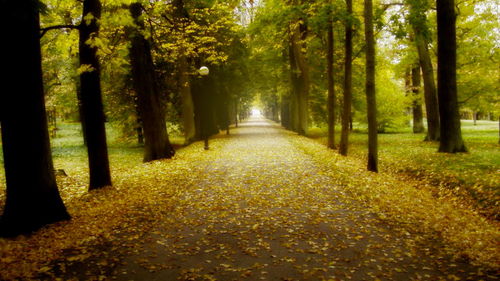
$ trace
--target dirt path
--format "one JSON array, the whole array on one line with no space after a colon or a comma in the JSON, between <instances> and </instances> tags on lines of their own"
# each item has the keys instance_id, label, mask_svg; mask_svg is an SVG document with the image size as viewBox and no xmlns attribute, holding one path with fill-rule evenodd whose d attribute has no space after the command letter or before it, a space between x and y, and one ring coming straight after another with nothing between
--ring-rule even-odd
<instances>
[{"instance_id":1,"label":"dirt path","mask_svg":"<svg viewBox=\"0 0 500 281\"><path fill-rule=\"evenodd\" d=\"M477 280L479 270L465 263L440 255L438 242L418 239L403 228L380 219L323 173L317 163L287 140L295 135L261 119L252 119L231 132L231 136L223 137L211 141L211 148L203 159L194 165L189 186L177 203L174 211L166 213L164 219L158 222L155 227L134 241L125 255L115 258L116 265L100 273L118 280L400 280L422 279L427 280ZM76 276L84 277L84 268ZM133 240L125 236L119 239ZM86 267L92 267L92 263L87 263Z\"/></svg>"}]
</instances>

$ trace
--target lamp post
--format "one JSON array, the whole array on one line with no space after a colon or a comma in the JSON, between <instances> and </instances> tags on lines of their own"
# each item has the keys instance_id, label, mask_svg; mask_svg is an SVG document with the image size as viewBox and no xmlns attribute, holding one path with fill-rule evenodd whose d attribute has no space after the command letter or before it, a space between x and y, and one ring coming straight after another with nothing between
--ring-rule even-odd
<instances>
[{"instance_id":1,"label":"lamp post","mask_svg":"<svg viewBox=\"0 0 500 281\"><path fill-rule=\"evenodd\" d=\"M209 150L209 140L208 142L209 136L207 127L206 125L201 128L203 128L204 140L204 148L205 150ZM208 67L204 66L202 66L198 71L199 74L203 77L204 77L208 76L209 72L209 71ZM207 114L208 109L206 107L205 109L205 116L209 114Z\"/></svg>"}]
</instances>

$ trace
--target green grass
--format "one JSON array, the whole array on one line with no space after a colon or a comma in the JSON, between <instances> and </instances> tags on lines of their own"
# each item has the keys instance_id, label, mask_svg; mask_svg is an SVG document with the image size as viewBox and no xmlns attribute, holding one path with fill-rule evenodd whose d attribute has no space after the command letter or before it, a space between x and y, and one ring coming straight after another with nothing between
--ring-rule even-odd
<instances>
[{"instance_id":1,"label":"green grass","mask_svg":"<svg viewBox=\"0 0 500 281\"><path fill-rule=\"evenodd\" d=\"M55 170L63 169L68 176L68 180L75 182L82 186L86 186L88 182L88 170L87 153L86 148L83 144L83 138L80 123L75 123L59 122L58 129L55 137L51 138L51 146ZM124 140L118 127L111 123L107 123L106 128L107 134L108 150L112 175L116 172L131 168L138 164L142 163L143 149L141 145ZM2 208L5 189L5 182L3 164L3 155L0 142L0 209ZM181 136L171 136L171 142L175 145L180 145L183 140ZM63 181L60 185L64 185Z\"/></svg>"},{"instance_id":2,"label":"green grass","mask_svg":"<svg viewBox=\"0 0 500 281\"><path fill-rule=\"evenodd\" d=\"M500 201L500 153L498 141L498 122L478 121L477 125L473 125L472 121L462 121L463 136L470 153L450 154L437 153L438 143L424 142L424 134L412 134L409 128L405 128L397 133L379 134L379 163L381 172L390 172L421 179L437 187L435 192L439 193L445 190L451 190L455 193L472 199L474 205L487 216L498 216L500 209L498 205ZM55 169L63 169L73 181L86 185L88 181L88 169L86 149L84 146L79 123L60 123L56 138L51 138L51 143ZM136 144L124 142L118 129L111 124L107 124L107 131L110 160L112 173L129 169L142 162L142 147ZM361 126L357 125L354 133L350 134L349 156L366 159L366 128ZM312 128L309 132L310 136L322 143L326 143L326 128ZM3 165L3 156L0 149L0 202L3 196L5 184ZM174 135L170 140L175 144L182 144L182 138ZM337 142L340 135L337 131Z\"/></svg>"},{"instance_id":3,"label":"green grass","mask_svg":"<svg viewBox=\"0 0 500 281\"><path fill-rule=\"evenodd\" d=\"M465 119L462 123L463 137L469 152L456 154L438 153L438 142L423 142L425 134L414 134L407 128L398 133L384 134L379 134L379 166L380 172L391 172L419 179L434 186L438 195L450 191L462 198L467 200L485 215L499 219L500 185L500 153L498 141L498 122L478 121L476 126L470 121ZM349 156L366 159L367 147L367 135L364 127L350 134ZM318 131L323 129L314 129L313 134L320 143L326 143L325 133L318 137ZM338 132L336 136L338 141L340 135Z\"/></svg>"}]
</instances>

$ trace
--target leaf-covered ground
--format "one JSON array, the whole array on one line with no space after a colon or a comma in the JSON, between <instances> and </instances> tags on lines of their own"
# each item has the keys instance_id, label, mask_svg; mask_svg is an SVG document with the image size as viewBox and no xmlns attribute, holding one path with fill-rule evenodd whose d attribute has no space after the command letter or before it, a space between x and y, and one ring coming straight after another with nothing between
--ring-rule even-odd
<instances>
[{"instance_id":1,"label":"leaf-covered ground","mask_svg":"<svg viewBox=\"0 0 500 281\"><path fill-rule=\"evenodd\" d=\"M439 143L423 141L426 134L414 134L403 128L398 133L384 134L379 134L379 148L380 170L385 173L392 173L407 177L413 180L419 180L421 185L432 185L437 196L449 195L460 198L483 215L495 220L500 220L500 152L498 140L498 122L490 121L477 121L476 125L470 120L462 120L462 134L469 153L446 154L436 153ZM358 131L351 134L350 139L349 156L366 159L367 153L367 136L362 125L357 124ZM326 129L312 129L312 137L326 145Z\"/></svg>"},{"instance_id":2,"label":"leaf-covered ground","mask_svg":"<svg viewBox=\"0 0 500 281\"><path fill-rule=\"evenodd\" d=\"M211 149L205 152L199 142L179 151L174 159L138 165L132 169L123 168L115 169L113 187L90 193L76 193L64 199L74 219L42 229L32 236L0 241L0 279L74 279L105 280L113 278L120 280L307 280L464 280L495 279L500 260L500 230L497 224L488 221L450 197L435 197L431 191L415 182L387 174L374 174L365 171L363 161L342 157L313 141L283 130L263 120L254 119L233 130L230 136L220 136L210 141ZM71 181L65 178L65 189L84 190L78 180Z\"/></svg>"}]
</instances>

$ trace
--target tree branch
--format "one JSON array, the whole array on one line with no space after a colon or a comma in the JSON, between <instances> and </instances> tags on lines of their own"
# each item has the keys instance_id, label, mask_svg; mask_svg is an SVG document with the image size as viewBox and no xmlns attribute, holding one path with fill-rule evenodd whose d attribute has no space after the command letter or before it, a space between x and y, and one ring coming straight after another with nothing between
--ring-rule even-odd
<instances>
[{"instance_id":1,"label":"tree branch","mask_svg":"<svg viewBox=\"0 0 500 281\"><path fill-rule=\"evenodd\" d=\"M56 25L43 28L40 28L41 33L40 34L40 38L42 38L49 30L60 29L79 29L80 27L80 25L75 25L69 24L71 25Z\"/></svg>"}]
</instances>

